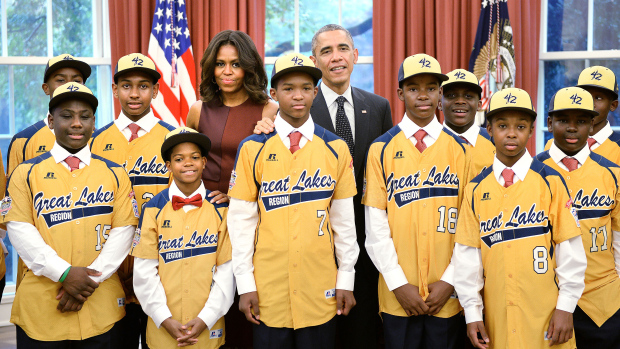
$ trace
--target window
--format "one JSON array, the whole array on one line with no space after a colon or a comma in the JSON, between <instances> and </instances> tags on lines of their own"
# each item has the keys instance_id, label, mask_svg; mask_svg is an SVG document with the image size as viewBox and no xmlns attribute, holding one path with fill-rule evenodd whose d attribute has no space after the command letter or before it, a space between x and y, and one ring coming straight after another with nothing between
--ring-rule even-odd
<instances>
[{"instance_id":1,"label":"window","mask_svg":"<svg viewBox=\"0 0 620 349\"><path fill-rule=\"evenodd\" d=\"M537 131L537 152L543 151L545 143L553 136L547 130L546 118L550 100L554 93L561 88L576 85L579 75L584 68L596 65L606 66L620 78L620 22L620 18L616 15L619 9L618 3L612 0L547 0L543 2L541 18L542 20L540 46L540 54ZM617 110L609 113L608 120L614 130L620 130L620 114Z\"/></svg>"},{"instance_id":2,"label":"window","mask_svg":"<svg viewBox=\"0 0 620 349\"><path fill-rule=\"evenodd\" d=\"M267 74L270 78L274 62L278 57L291 52L299 52L307 56L311 56L311 41L315 32L326 24L339 24L350 31L359 54L358 62L354 68L351 78L352 85L370 92L374 92L373 59L373 43L372 24L373 0L297 0L293 1L283 0L266 0L265 60Z\"/></svg>"},{"instance_id":3,"label":"window","mask_svg":"<svg viewBox=\"0 0 620 349\"><path fill-rule=\"evenodd\" d=\"M98 128L113 120L113 110L111 84L111 66L109 36L108 5L106 0L0 0L0 148L2 152L5 169L9 143L14 134L45 117L49 100L41 88L45 67L49 58L64 53L68 53L85 61L91 65L92 73L86 84L100 100L96 115ZM14 292L17 256L11 247L8 237L3 240L9 249L7 260L7 269L5 294Z\"/></svg>"}]
</instances>

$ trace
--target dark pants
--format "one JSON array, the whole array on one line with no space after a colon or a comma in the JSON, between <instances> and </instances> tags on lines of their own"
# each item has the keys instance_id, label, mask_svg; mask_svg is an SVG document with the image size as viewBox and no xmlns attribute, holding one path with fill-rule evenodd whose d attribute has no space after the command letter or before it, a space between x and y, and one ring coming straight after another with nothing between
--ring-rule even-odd
<instances>
[{"instance_id":1,"label":"dark pants","mask_svg":"<svg viewBox=\"0 0 620 349\"><path fill-rule=\"evenodd\" d=\"M615 349L620 348L620 310L618 311L611 317L600 327L597 326L584 311L577 306L573 315L573 319L576 343L579 349L587 349L591 348L598 349Z\"/></svg>"},{"instance_id":2,"label":"dark pants","mask_svg":"<svg viewBox=\"0 0 620 349\"><path fill-rule=\"evenodd\" d=\"M331 320L321 325L299 329L295 330L291 328L277 328L269 327L261 322L260 325L253 325L253 329L254 349L333 349L335 346L336 324L336 318L332 318Z\"/></svg>"},{"instance_id":3,"label":"dark pants","mask_svg":"<svg viewBox=\"0 0 620 349\"><path fill-rule=\"evenodd\" d=\"M16 326L16 334L17 348L20 349L117 349L120 347L114 344L118 342L119 326L118 321L109 331L100 335L82 340L45 341L40 341L30 338L21 327Z\"/></svg>"},{"instance_id":4,"label":"dark pants","mask_svg":"<svg viewBox=\"0 0 620 349\"><path fill-rule=\"evenodd\" d=\"M122 348L133 349L138 349L141 342L142 346L142 349L148 349L146 342L146 329L148 317L143 311L139 304L131 303L125 305L126 314L125 317L118 322L119 328L120 341Z\"/></svg>"},{"instance_id":5,"label":"dark pants","mask_svg":"<svg viewBox=\"0 0 620 349\"><path fill-rule=\"evenodd\" d=\"M427 315L406 317L395 316L384 313L382 313L384 327L385 341L385 345L386 349L450 349L463 348L464 343L463 336L465 333L465 319L460 313L450 318L441 318Z\"/></svg>"}]
</instances>

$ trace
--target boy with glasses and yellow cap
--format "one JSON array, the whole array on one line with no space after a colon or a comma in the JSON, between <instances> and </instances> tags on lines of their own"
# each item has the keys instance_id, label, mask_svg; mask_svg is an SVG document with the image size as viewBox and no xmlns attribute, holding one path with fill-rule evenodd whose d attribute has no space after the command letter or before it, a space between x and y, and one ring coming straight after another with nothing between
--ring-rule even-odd
<instances>
[{"instance_id":1,"label":"boy with glasses and yellow cap","mask_svg":"<svg viewBox=\"0 0 620 349\"><path fill-rule=\"evenodd\" d=\"M576 209L561 174L537 159L532 159L525 146L533 133L536 114L530 98L526 91L516 88L507 88L492 95L487 116L487 130L495 141L496 153L493 165L474 178L465 188L465 196L457 226L453 262L455 266L455 288L465 312L468 337L475 348L547 348L554 345L559 348L575 349L572 314L584 288L586 261ZM484 300L479 293L483 290Z\"/></svg>"},{"instance_id":2,"label":"boy with glasses and yellow cap","mask_svg":"<svg viewBox=\"0 0 620 349\"><path fill-rule=\"evenodd\" d=\"M454 270L450 263L454 242L454 234L462 196L463 185L466 181L468 161L465 142L438 122L435 112L440 96L440 84L448 79L436 59L426 54L418 54L406 58L400 67L398 96L405 104L406 114L398 125L380 137L371 145L368 155L363 200L366 217L366 248L371 259L379 271L379 303L384 325L386 348L456 348L460 342L457 334L463 330L464 324L458 301L454 296Z\"/></svg>"},{"instance_id":3,"label":"boy with glasses and yellow cap","mask_svg":"<svg viewBox=\"0 0 620 349\"><path fill-rule=\"evenodd\" d=\"M91 143L91 151L95 154L122 165L128 173L134 188L140 212L148 201L170 184L170 174L160 153L159 149L167 133L175 129L174 127L156 118L151 109L151 101L156 98L159 90L158 80L161 76L150 58L139 53L133 53L120 58L115 68L113 90L114 97L119 99L121 112L115 121L94 132ZM126 291L127 315L122 323L123 339L127 348L138 348L139 341L138 337L142 336L143 349L147 346L145 337L147 321L147 317L137 302L133 289L132 277L133 269L133 257L129 256L119 269L119 275Z\"/></svg>"},{"instance_id":4,"label":"boy with glasses and yellow cap","mask_svg":"<svg viewBox=\"0 0 620 349\"><path fill-rule=\"evenodd\" d=\"M620 346L620 281L617 268L620 264L620 193L618 182L620 175L620 167L602 156L590 151L588 144L588 136L593 127L593 120L599 116L594 107L593 95L578 87L570 87L559 90L551 100L548 121L548 129L554 136L550 149L538 155L537 159L562 174L577 208L584 248L588 261L585 276L585 289L574 312L575 335L578 348L616 348Z\"/></svg>"},{"instance_id":5,"label":"boy with glasses and yellow cap","mask_svg":"<svg viewBox=\"0 0 620 349\"><path fill-rule=\"evenodd\" d=\"M618 86L616 77L613 71L608 68L601 66L593 66L585 69L580 73L577 86L582 88L589 92L592 96L594 101L594 110L598 112L593 121L593 126L588 139L588 145L590 150L604 157L617 164L620 164L620 133L613 131L608 120L609 113L615 111L618 106ZM552 139L545 145L545 150L549 150L552 142Z\"/></svg>"},{"instance_id":6,"label":"boy with glasses and yellow cap","mask_svg":"<svg viewBox=\"0 0 620 349\"><path fill-rule=\"evenodd\" d=\"M7 227L11 243L28 268L13 302L11 320L17 327L17 348L109 348L116 344L118 329L117 323L124 315L124 293L116 271L127 255L138 220L138 209L129 178L121 166L91 153L88 144L95 125L95 112L99 102L88 88L73 81L58 87L49 103L49 125L54 130L56 141L49 152L23 163L16 168L10 178L2 205L2 218Z\"/></svg>"}]
</instances>

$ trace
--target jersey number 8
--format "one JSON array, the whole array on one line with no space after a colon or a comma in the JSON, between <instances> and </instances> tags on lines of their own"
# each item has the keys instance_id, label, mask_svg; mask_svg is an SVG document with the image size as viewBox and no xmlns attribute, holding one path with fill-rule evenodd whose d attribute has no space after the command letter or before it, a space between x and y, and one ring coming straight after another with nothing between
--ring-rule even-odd
<instances>
[{"instance_id":1,"label":"jersey number 8","mask_svg":"<svg viewBox=\"0 0 620 349\"><path fill-rule=\"evenodd\" d=\"M548 253L546 247L542 246L538 246L533 249L533 265L534 271L538 274L545 274L548 269L548 259L547 261Z\"/></svg>"}]
</instances>

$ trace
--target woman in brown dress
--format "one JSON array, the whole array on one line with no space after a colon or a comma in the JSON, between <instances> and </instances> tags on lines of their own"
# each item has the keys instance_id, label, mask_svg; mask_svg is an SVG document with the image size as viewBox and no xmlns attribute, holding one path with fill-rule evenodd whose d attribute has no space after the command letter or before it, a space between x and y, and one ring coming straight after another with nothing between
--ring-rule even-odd
<instances>
[{"instance_id":1,"label":"woman in brown dress","mask_svg":"<svg viewBox=\"0 0 620 349\"><path fill-rule=\"evenodd\" d=\"M200 62L202 68L200 88L201 100L194 103L190 109L186 125L208 136L213 144L207 158L207 164L202 176L205 187L211 191L212 202L226 202L229 182L239 143L253 132L255 124L264 117L274 117L278 109L278 104L269 99L267 92L267 78L261 57L250 37L241 31L226 30L217 34L209 44Z\"/></svg>"},{"instance_id":2,"label":"woman in brown dress","mask_svg":"<svg viewBox=\"0 0 620 349\"><path fill-rule=\"evenodd\" d=\"M191 106L187 119L187 126L207 135L211 139L212 147L207 156L207 164L202 176L205 187L211 191L211 202L223 203L228 201L227 192L238 146L243 139L251 135L257 122L266 116L274 119L278 109L278 104L269 99L267 92L268 81L262 60L254 44L248 35L240 31L225 30L217 34L209 44L204 53L200 64L202 69L200 88L201 99ZM226 348L252 348L252 326L238 309L238 296L225 317L226 327Z\"/></svg>"}]
</instances>

